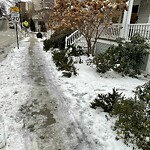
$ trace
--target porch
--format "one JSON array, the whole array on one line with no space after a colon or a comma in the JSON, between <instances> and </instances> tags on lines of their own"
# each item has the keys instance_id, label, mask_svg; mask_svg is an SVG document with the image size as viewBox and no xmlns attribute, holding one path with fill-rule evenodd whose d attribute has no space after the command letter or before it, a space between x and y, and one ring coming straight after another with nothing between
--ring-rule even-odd
<instances>
[{"instance_id":1,"label":"porch","mask_svg":"<svg viewBox=\"0 0 150 150\"><path fill-rule=\"evenodd\" d=\"M108 43L115 41L113 42L115 42L117 38L122 38L126 41L130 41L131 37L133 37L134 34L138 33L138 34L146 39L149 44L150 42L150 23L139 23L135 24L129 24L127 27L126 33L125 34L121 33L123 32L123 29L122 24L113 24L106 28L103 26L100 27L101 33L101 34L99 38L100 39L105 41L109 41L105 43ZM79 45L85 47L86 44L85 40L81 34L79 30L77 30L74 32L65 39L65 47L69 47L67 46L74 44L78 42Z\"/></svg>"},{"instance_id":2,"label":"porch","mask_svg":"<svg viewBox=\"0 0 150 150\"><path fill-rule=\"evenodd\" d=\"M126 34L122 34L122 30L123 28L121 24L113 24L111 25L107 28L106 29L104 28L101 34L100 38L110 40L115 40L120 37L124 39L126 40L124 41L129 41L132 36L137 33L141 36L145 38L150 42L150 23L139 23L135 24L128 24L126 31Z\"/></svg>"}]
</instances>

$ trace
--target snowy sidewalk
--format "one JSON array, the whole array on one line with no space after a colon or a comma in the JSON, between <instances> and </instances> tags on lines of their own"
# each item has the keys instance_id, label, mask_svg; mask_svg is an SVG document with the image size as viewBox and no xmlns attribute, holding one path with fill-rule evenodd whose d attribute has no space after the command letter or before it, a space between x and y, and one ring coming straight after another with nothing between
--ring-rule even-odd
<instances>
[{"instance_id":1,"label":"snowy sidewalk","mask_svg":"<svg viewBox=\"0 0 150 150\"><path fill-rule=\"evenodd\" d=\"M56 122L53 116L54 115L50 113L55 107L53 103L54 102L50 102L50 96L47 90L46 85L47 87L42 70L42 62L40 59L44 60L38 56L38 50L42 50L41 47L34 45L37 44L38 46L38 41L35 40L35 37L29 37L20 42L20 49L18 50L17 48L13 49L5 60L1 63L0 72L0 108L1 106L0 112L2 116L0 119L1 126L3 126L0 131L0 146L5 148L5 150L37 150L46 149L41 146L46 145L43 139L45 136L43 132L46 128L48 126ZM50 103L51 108L49 109L46 102ZM41 133L35 133L39 131ZM35 130L35 132L32 131Z\"/></svg>"},{"instance_id":2,"label":"snowy sidewalk","mask_svg":"<svg viewBox=\"0 0 150 150\"><path fill-rule=\"evenodd\" d=\"M4 129L1 133L4 131L5 136L3 136L1 141L6 144L3 150L55 150L62 149L67 150L84 149L88 149L85 142L84 135L79 127L78 122L75 122L74 117L69 112L68 104L66 106L67 101L55 83L54 74L49 67L48 61L46 61L45 53L42 49L43 45L34 37L30 37L21 41L19 50L16 48L11 50L11 51L5 60L0 63L0 108L0 112L2 116L2 120L0 120L4 125Z\"/></svg>"}]
</instances>

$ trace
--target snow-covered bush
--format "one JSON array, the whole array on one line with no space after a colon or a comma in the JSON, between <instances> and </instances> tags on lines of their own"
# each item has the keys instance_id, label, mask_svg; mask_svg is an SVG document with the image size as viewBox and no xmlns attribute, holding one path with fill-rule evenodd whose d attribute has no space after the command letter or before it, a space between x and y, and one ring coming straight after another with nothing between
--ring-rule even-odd
<instances>
[{"instance_id":1,"label":"snow-covered bush","mask_svg":"<svg viewBox=\"0 0 150 150\"><path fill-rule=\"evenodd\" d=\"M83 49L80 47L76 47L73 45L70 46L66 49L61 50L57 49L53 49L52 52L53 59L55 63L58 68L58 70L61 70L63 75L63 76L67 77L71 77L73 75L77 75L77 73L76 69L74 65L76 63L82 63L82 61L80 57L80 56L84 54ZM79 60L79 62L75 61L77 60L73 58L77 57Z\"/></svg>"},{"instance_id":2,"label":"snow-covered bush","mask_svg":"<svg viewBox=\"0 0 150 150\"><path fill-rule=\"evenodd\" d=\"M150 118L147 111L146 110L144 103L140 101L134 101L134 99L125 99L127 100L120 101L115 104L114 107L112 114L117 115L119 116L118 119L115 124L115 129L117 130L118 138L124 138L126 144L131 143L136 143L138 147L144 149L142 150L146 150L150 149Z\"/></svg>"},{"instance_id":3,"label":"snow-covered bush","mask_svg":"<svg viewBox=\"0 0 150 150\"><path fill-rule=\"evenodd\" d=\"M81 46L77 46L77 48L75 45L71 45L67 48L67 52L69 56L73 56L77 57L82 55L85 54L85 53L82 48Z\"/></svg>"},{"instance_id":4,"label":"snow-covered bush","mask_svg":"<svg viewBox=\"0 0 150 150\"><path fill-rule=\"evenodd\" d=\"M104 73L110 70L111 66L110 68L109 61L109 59L107 59L106 55L101 53L99 54L95 57L94 57L93 61L96 66L96 68L97 72L102 73Z\"/></svg>"},{"instance_id":5,"label":"snow-covered bush","mask_svg":"<svg viewBox=\"0 0 150 150\"><path fill-rule=\"evenodd\" d=\"M98 72L102 72L103 73L107 71L111 68L115 71L122 74L124 77L124 75L128 75L132 77L138 77L136 76L140 74L140 64L143 63L143 57L147 54L147 50L149 47L147 43L146 44L146 39L145 39L137 34L135 34L131 39L131 41L129 42L124 43L120 40L118 40L118 46L113 46L108 49L102 56L103 57L96 56L97 64L96 62L97 70Z\"/></svg>"},{"instance_id":6,"label":"snow-covered bush","mask_svg":"<svg viewBox=\"0 0 150 150\"><path fill-rule=\"evenodd\" d=\"M140 148L143 150L149 150L150 148L150 80L149 82L141 86L139 86L135 89L134 94L135 92L135 97L131 98L125 98L120 92L120 94L114 89L113 88L113 93L104 94L100 94L95 98L94 102L92 102L90 107L94 108L95 110L98 106L99 107L103 108L105 112L108 112L111 116L113 115L117 117L117 119L113 128L117 132L117 136L116 139L124 138L123 139L128 146L130 142L131 143L135 144Z\"/></svg>"},{"instance_id":7,"label":"snow-covered bush","mask_svg":"<svg viewBox=\"0 0 150 150\"><path fill-rule=\"evenodd\" d=\"M49 39L46 39L45 41L44 39L43 46L44 44L43 48L46 52L50 50L50 47L51 49L53 45L53 41Z\"/></svg>"},{"instance_id":8,"label":"snow-covered bush","mask_svg":"<svg viewBox=\"0 0 150 150\"><path fill-rule=\"evenodd\" d=\"M134 92L135 92L136 99L142 101L146 102L146 103L150 102L150 81L146 83L142 86L138 86Z\"/></svg>"},{"instance_id":9,"label":"snow-covered bush","mask_svg":"<svg viewBox=\"0 0 150 150\"><path fill-rule=\"evenodd\" d=\"M62 72L63 74L63 76L70 77L71 77L72 73L74 75L77 75L77 72L75 67L74 64L73 60L71 56L68 56L67 51L65 50L57 51L59 50L53 50L52 52L52 56L55 63L58 68L58 70L64 71Z\"/></svg>"},{"instance_id":10,"label":"snow-covered bush","mask_svg":"<svg viewBox=\"0 0 150 150\"><path fill-rule=\"evenodd\" d=\"M117 130L118 136L117 138L124 138L126 144L131 143L137 144L138 147L143 149L144 150L149 150L150 148L150 81L142 86L138 86L134 92L135 93L135 97L133 98L125 99L120 101L120 100L115 103L114 108L111 113L118 116L118 120L116 121L114 129Z\"/></svg>"},{"instance_id":11,"label":"snow-covered bush","mask_svg":"<svg viewBox=\"0 0 150 150\"><path fill-rule=\"evenodd\" d=\"M124 98L124 96L122 96L122 93L117 93L119 92L115 89L114 88L112 93L104 94L98 94L98 96L93 100L95 101L91 102L91 106L89 107L96 109L98 107L100 107L104 109L104 112L111 112L113 109L115 103L119 100L123 100Z\"/></svg>"}]
</instances>

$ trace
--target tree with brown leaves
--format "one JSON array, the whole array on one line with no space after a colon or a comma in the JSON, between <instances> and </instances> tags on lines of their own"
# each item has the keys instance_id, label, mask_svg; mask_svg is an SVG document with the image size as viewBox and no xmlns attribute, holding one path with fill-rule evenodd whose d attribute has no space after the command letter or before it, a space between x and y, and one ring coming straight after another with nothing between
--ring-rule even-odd
<instances>
[{"instance_id":1,"label":"tree with brown leaves","mask_svg":"<svg viewBox=\"0 0 150 150\"><path fill-rule=\"evenodd\" d=\"M51 27L55 30L62 30L65 28L70 28L79 30L86 40L88 48L88 54L94 54L94 51L97 40L100 36L104 28L106 28L111 24L111 20L114 15L115 10L122 12L121 11L125 9L127 10L127 6L126 4L127 0L77 0L56 0L56 4L51 15L51 18L52 22Z\"/></svg>"}]
</instances>

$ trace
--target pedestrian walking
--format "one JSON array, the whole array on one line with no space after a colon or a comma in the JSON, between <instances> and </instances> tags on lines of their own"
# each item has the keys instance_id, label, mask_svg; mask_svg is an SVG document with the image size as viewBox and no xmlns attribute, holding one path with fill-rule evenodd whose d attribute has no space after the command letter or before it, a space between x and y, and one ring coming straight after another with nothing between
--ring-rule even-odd
<instances>
[{"instance_id":1,"label":"pedestrian walking","mask_svg":"<svg viewBox=\"0 0 150 150\"><path fill-rule=\"evenodd\" d=\"M23 22L23 26L25 29L25 38L28 34L28 32L29 24L27 20L26 20L24 21Z\"/></svg>"}]
</instances>

